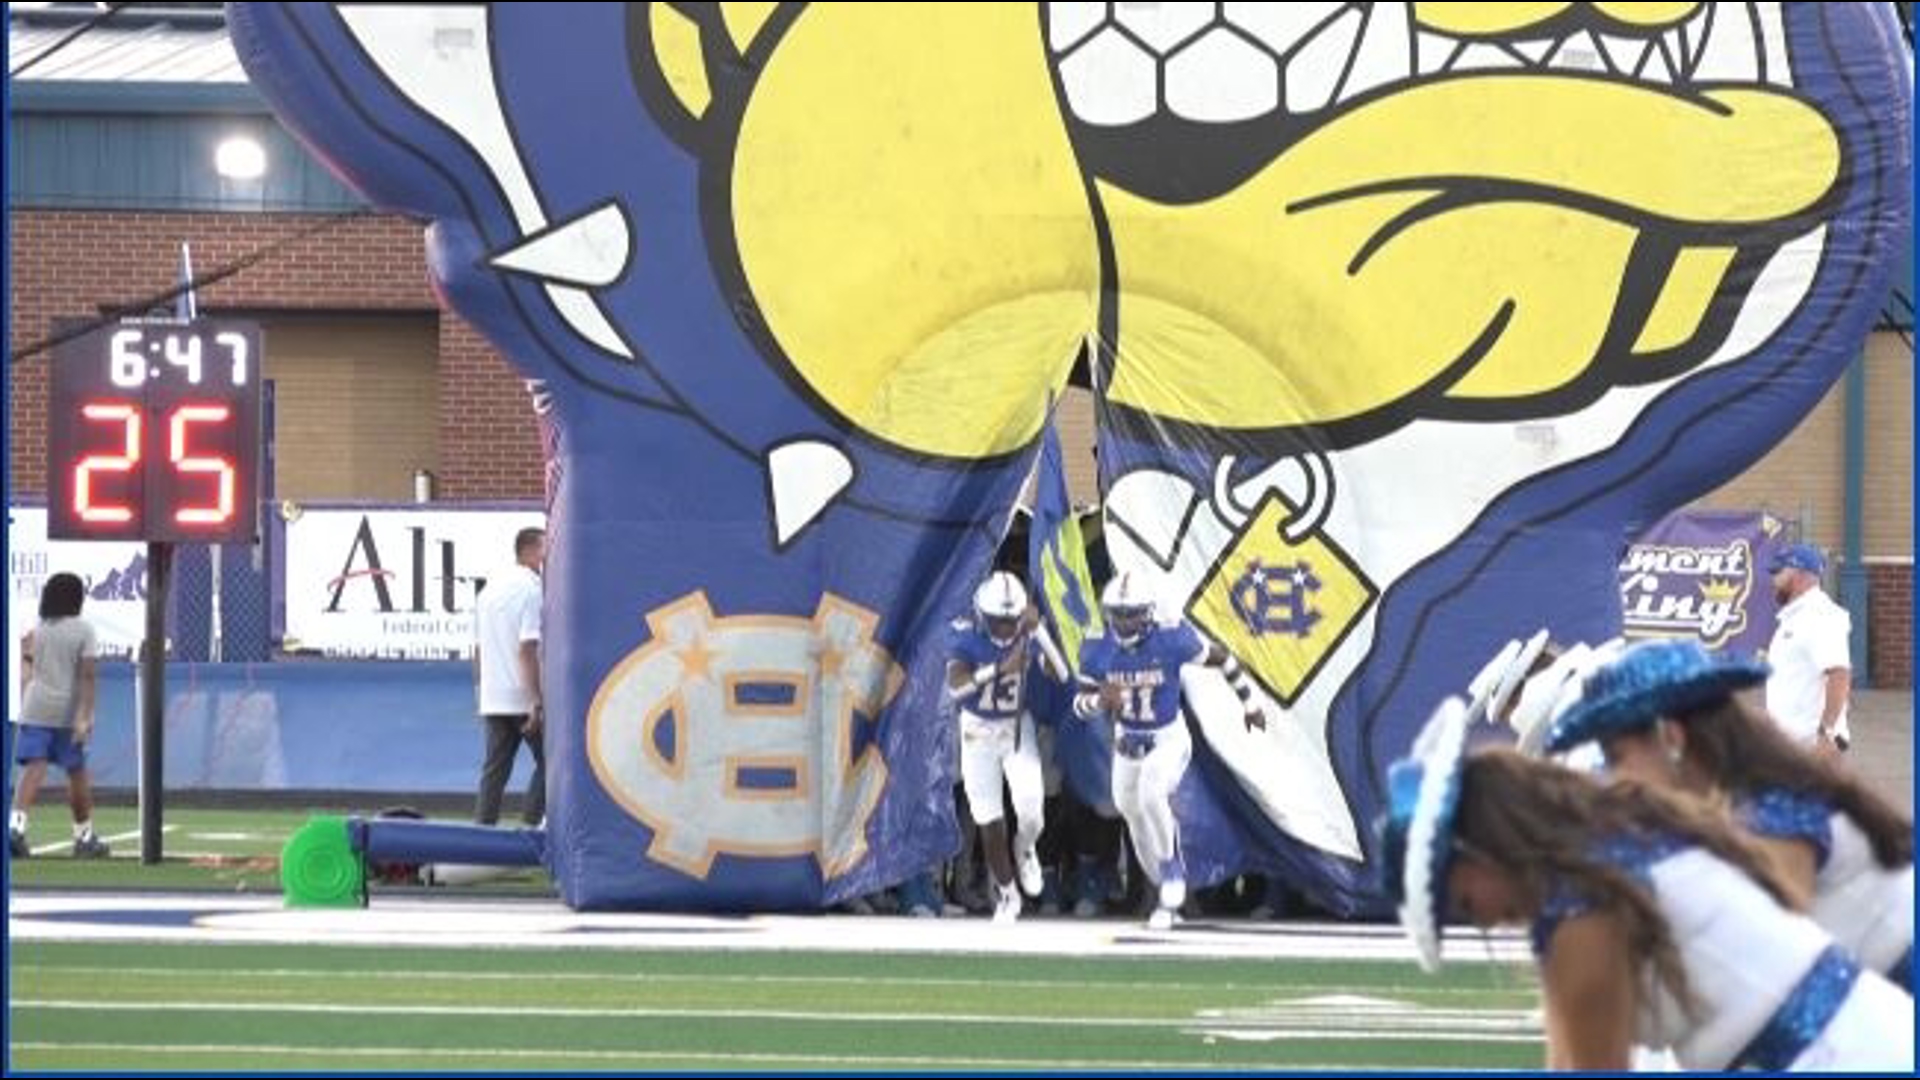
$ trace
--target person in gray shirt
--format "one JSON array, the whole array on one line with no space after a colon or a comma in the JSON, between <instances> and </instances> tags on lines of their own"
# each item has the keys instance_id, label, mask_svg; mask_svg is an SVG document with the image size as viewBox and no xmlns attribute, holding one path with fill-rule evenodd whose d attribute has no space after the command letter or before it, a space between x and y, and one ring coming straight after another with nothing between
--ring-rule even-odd
<instances>
[{"instance_id":1,"label":"person in gray shirt","mask_svg":"<svg viewBox=\"0 0 1920 1080\"><path fill-rule=\"evenodd\" d=\"M109 846L96 836L92 822L93 799L85 752L93 727L95 714L97 639L93 626L80 616L86 587L74 573L58 573L47 579L39 599L40 624L22 638L23 694L15 742L15 759L23 768L15 789L8 830L10 858L22 858L31 854L27 838L28 817L51 760L67 773L69 798L74 824L72 853L75 858L97 858L109 856Z\"/></svg>"}]
</instances>

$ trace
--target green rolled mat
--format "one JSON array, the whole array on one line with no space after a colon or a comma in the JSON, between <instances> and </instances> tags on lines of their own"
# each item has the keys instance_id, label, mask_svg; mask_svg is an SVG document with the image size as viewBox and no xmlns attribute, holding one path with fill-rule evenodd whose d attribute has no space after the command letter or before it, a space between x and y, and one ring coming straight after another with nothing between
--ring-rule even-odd
<instances>
[{"instance_id":1,"label":"green rolled mat","mask_svg":"<svg viewBox=\"0 0 1920 1080\"><path fill-rule=\"evenodd\" d=\"M346 819L338 816L315 816L289 838L282 850L281 877L286 905L290 907L357 907L365 904L365 872L363 860L351 847L348 837Z\"/></svg>"}]
</instances>

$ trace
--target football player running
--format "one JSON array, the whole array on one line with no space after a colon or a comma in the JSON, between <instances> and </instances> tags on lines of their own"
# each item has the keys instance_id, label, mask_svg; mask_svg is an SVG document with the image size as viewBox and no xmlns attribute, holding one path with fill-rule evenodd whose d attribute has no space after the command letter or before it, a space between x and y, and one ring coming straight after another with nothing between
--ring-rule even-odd
<instances>
[{"instance_id":1,"label":"football player running","mask_svg":"<svg viewBox=\"0 0 1920 1080\"><path fill-rule=\"evenodd\" d=\"M1205 642L1184 619L1162 625L1157 622L1154 603L1141 577L1124 571L1112 579L1102 593L1105 632L1082 643L1075 714L1085 720L1104 713L1115 721L1112 797L1126 822L1137 860L1158 890L1158 904L1147 925L1154 930L1170 929L1187 894L1179 826L1171 801L1191 757L1191 739L1181 718L1180 670L1190 663L1219 668L1242 701L1247 730L1264 730L1266 721L1253 695L1252 685L1236 659L1219 645Z\"/></svg>"},{"instance_id":2,"label":"football player running","mask_svg":"<svg viewBox=\"0 0 1920 1080\"><path fill-rule=\"evenodd\" d=\"M1044 884L1036 847L1043 826L1044 784L1034 721L1028 706L1028 674L1036 658L1053 677L1064 682L1069 677L1066 661L1040 621L1021 582L1009 572L994 572L975 590L973 617L954 622L947 671L948 696L958 703L962 780L973 820L979 828L996 892L993 920L1002 924L1019 918L1022 892L1037 897ZM1013 801L1017 824L1010 853L1002 794L1003 775Z\"/></svg>"}]
</instances>

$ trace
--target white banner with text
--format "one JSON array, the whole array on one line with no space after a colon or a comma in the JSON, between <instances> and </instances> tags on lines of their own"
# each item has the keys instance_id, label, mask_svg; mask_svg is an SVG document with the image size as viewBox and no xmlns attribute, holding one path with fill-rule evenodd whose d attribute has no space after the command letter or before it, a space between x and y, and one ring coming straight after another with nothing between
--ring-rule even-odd
<instances>
[{"instance_id":1,"label":"white banner with text","mask_svg":"<svg viewBox=\"0 0 1920 1080\"><path fill-rule=\"evenodd\" d=\"M387 659L445 659L470 657L473 643L472 615L476 593L486 579L513 564L515 535L525 527L544 527L544 515L537 510L459 509L306 509L286 522L284 648L333 656Z\"/></svg>"}]
</instances>

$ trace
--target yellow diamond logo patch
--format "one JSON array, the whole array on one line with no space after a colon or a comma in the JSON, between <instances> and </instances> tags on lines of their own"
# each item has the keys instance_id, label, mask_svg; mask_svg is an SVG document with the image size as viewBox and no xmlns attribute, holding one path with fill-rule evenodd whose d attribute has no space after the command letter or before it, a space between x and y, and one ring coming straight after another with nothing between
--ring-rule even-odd
<instances>
[{"instance_id":1,"label":"yellow diamond logo patch","mask_svg":"<svg viewBox=\"0 0 1920 1080\"><path fill-rule=\"evenodd\" d=\"M1277 492L1269 491L1247 524L1211 571L1188 608L1193 621L1242 661L1249 673L1284 705L1291 706L1325 660L1377 598L1377 590L1342 549L1315 532L1296 544L1282 536L1281 527L1294 510Z\"/></svg>"}]
</instances>

